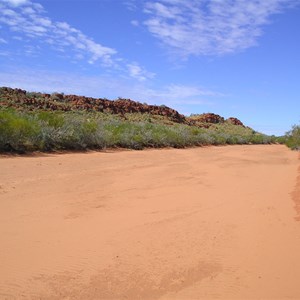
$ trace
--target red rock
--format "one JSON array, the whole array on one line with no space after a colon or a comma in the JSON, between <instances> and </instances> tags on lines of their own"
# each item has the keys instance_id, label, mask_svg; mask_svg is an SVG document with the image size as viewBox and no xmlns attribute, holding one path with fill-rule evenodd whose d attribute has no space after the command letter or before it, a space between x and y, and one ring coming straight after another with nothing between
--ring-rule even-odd
<instances>
[{"instance_id":1,"label":"red rock","mask_svg":"<svg viewBox=\"0 0 300 300\"><path fill-rule=\"evenodd\" d=\"M245 127L243 123L238 119L233 117L231 117L227 119L226 122L231 123L231 124Z\"/></svg>"},{"instance_id":2,"label":"red rock","mask_svg":"<svg viewBox=\"0 0 300 300\"><path fill-rule=\"evenodd\" d=\"M214 113L208 113L186 117L175 110L164 105L159 106L155 105L147 105L130 99L120 98L114 101L102 98L94 99L96 98L72 95L66 95L59 93L48 94L36 93L27 93L26 91L19 89L14 89L6 87L0 88L1 102L12 107L21 108L25 106L30 110L40 109L68 111L73 110L81 110L105 112L115 114L119 114L123 116L127 113L145 113L163 116L174 122L201 127L207 128L213 124L224 123L224 118ZM242 122L235 118L229 118L227 122L237 125L243 126Z\"/></svg>"}]
</instances>

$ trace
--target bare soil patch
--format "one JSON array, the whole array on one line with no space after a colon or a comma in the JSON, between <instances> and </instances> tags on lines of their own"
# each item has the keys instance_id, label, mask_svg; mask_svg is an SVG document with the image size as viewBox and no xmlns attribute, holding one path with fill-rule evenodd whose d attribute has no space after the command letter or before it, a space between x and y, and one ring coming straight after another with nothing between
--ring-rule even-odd
<instances>
[{"instance_id":1,"label":"bare soil patch","mask_svg":"<svg viewBox=\"0 0 300 300\"><path fill-rule=\"evenodd\" d=\"M300 214L299 165L298 154L281 145L236 146L158 150L56 154L27 157L1 157L0 162L0 299L208 299L300 299Z\"/></svg>"}]
</instances>

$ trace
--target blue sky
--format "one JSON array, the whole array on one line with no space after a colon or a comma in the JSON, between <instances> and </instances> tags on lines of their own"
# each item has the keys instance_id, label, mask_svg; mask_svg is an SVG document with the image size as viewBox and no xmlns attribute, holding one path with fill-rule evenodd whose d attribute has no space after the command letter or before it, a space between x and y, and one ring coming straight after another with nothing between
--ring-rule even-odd
<instances>
[{"instance_id":1,"label":"blue sky","mask_svg":"<svg viewBox=\"0 0 300 300\"><path fill-rule=\"evenodd\" d=\"M113 99L123 97L151 104L164 104L176 109L182 114L214 112L227 118L231 116L239 118L247 125L267 134L283 135L294 124L300 122L300 7L299 0L159 0L155 1L141 0L36 0L0 0L0 86L18 87L31 91L60 92Z\"/></svg>"}]
</instances>

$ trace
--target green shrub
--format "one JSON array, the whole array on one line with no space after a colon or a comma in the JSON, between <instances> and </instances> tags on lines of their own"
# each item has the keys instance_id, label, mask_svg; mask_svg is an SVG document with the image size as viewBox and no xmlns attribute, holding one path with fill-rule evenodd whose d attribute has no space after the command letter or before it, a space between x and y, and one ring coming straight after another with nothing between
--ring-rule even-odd
<instances>
[{"instance_id":1,"label":"green shrub","mask_svg":"<svg viewBox=\"0 0 300 300\"><path fill-rule=\"evenodd\" d=\"M30 117L26 115L16 113L12 111L0 111L0 150L9 151L14 151L21 152L37 150L37 137L39 134L39 127L37 123L30 119Z\"/></svg>"},{"instance_id":2,"label":"green shrub","mask_svg":"<svg viewBox=\"0 0 300 300\"><path fill-rule=\"evenodd\" d=\"M132 114L125 117L96 112L76 112L42 111L24 112L11 109L0 109L0 151L13 151L22 152L39 150L44 151L67 149L83 150L88 149L102 149L108 147L119 147L135 149L142 149L146 147L168 147L181 148L196 145L200 146L205 145L244 144L250 143L256 144L276 142L276 139L253 131L252 129L230 124L214 125L208 129L174 123L170 124L161 116L154 116L139 114ZM299 137L299 129L295 128L289 136L289 142L292 146L297 131Z\"/></svg>"},{"instance_id":3,"label":"green shrub","mask_svg":"<svg viewBox=\"0 0 300 300\"><path fill-rule=\"evenodd\" d=\"M294 125L290 131L286 133L286 135L284 141L286 145L290 148L294 150L300 150L300 125Z\"/></svg>"},{"instance_id":4,"label":"green shrub","mask_svg":"<svg viewBox=\"0 0 300 300\"><path fill-rule=\"evenodd\" d=\"M61 113L53 112L43 111L36 114L36 118L37 120L45 122L46 124L47 125L51 127L58 128L64 125L64 117Z\"/></svg>"}]
</instances>

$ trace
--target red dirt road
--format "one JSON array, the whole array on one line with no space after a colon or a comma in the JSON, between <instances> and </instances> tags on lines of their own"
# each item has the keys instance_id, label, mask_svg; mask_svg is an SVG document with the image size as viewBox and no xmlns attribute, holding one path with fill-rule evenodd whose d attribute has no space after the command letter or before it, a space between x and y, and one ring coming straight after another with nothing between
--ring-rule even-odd
<instances>
[{"instance_id":1,"label":"red dirt road","mask_svg":"<svg viewBox=\"0 0 300 300\"><path fill-rule=\"evenodd\" d=\"M266 146L236 146L197 148L181 150L155 150L53 155L26 157L0 157L0 299L210 299L300 299L300 214L300 176L297 181L299 163L298 154L278 145Z\"/></svg>"}]
</instances>

